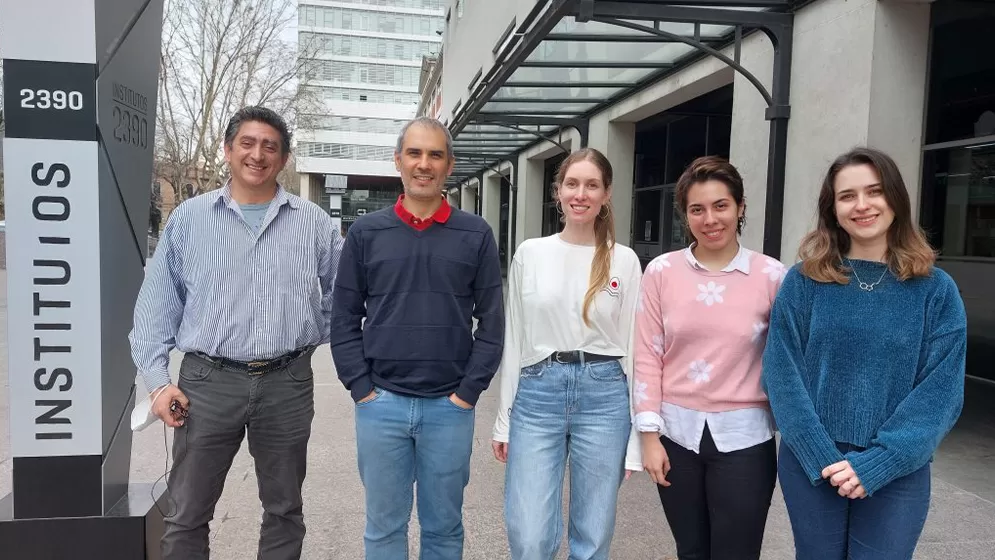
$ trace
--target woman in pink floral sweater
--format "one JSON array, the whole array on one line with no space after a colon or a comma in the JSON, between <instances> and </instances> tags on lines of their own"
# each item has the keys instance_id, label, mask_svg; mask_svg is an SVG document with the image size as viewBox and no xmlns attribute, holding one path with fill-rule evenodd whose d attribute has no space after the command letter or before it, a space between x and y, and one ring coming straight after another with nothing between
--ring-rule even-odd
<instances>
[{"instance_id":1,"label":"woman in pink floral sweater","mask_svg":"<svg viewBox=\"0 0 995 560\"><path fill-rule=\"evenodd\" d=\"M688 248L659 256L645 270L636 317L634 404L636 428L640 433L644 467L656 484L681 560L720 558L759 558L766 520L776 479L775 428L761 383L761 362L772 303L787 269L777 260L742 247L739 242L746 208L742 178L734 167L722 158L706 157L694 161L678 180L674 202L695 242Z\"/></svg>"}]
</instances>

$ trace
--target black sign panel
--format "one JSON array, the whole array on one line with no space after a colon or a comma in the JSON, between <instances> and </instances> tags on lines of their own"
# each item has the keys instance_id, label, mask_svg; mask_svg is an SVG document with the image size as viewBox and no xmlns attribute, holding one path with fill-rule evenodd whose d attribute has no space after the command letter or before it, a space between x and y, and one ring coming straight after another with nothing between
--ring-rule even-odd
<instances>
[{"instance_id":1,"label":"black sign panel","mask_svg":"<svg viewBox=\"0 0 995 560\"><path fill-rule=\"evenodd\" d=\"M96 141L96 65L92 64L17 60L6 59L4 63L4 87L5 137L14 138Z\"/></svg>"},{"instance_id":2,"label":"black sign panel","mask_svg":"<svg viewBox=\"0 0 995 560\"><path fill-rule=\"evenodd\" d=\"M337 208L333 208L329 210L329 213L330 217L341 217L342 213L341 209Z\"/></svg>"}]
</instances>

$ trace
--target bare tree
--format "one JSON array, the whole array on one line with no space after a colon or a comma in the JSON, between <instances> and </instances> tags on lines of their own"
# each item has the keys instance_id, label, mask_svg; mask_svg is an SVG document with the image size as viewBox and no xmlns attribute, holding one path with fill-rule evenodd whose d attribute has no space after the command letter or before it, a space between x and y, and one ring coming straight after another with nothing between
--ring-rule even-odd
<instances>
[{"instance_id":1,"label":"bare tree","mask_svg":"<svg viewBox=\"0 0 995 560\"><path fill-rule=\"evenodd\" d=\"M292 153L288 159L287 164L277 177L279 183L289 192L296 195L300 195L300 184L301 176L296 170L296 166L295 155Z\"/></svg>"},{"instance_id":2,"label":"bare tree","mask_svg":"<svg viewBox=\"0 0 995 560\"><path fill-rule=\"evenodd\" d=\"M295 0L168 0L165 8L158 103L155 172L172 184L177 205L190 195L181 187L188 182L194 186L194 194L214 189L228 178L222 149L226 123L239 108L249 105L266 105L286 118L293 130L300 114L312 114L318 101L308 97L309 89L297 87L303 61L313 56L313 46L297 44L292 33L297 17Z\"/></svg>"}]
</instances>

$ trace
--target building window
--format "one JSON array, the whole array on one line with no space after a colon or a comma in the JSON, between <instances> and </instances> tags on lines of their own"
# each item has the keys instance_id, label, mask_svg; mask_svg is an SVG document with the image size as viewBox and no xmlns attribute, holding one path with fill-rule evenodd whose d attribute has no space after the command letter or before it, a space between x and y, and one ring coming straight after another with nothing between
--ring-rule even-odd
<instances>
[{"instance_id":1,"label":"building window","mask_svg":"<svg viewBox=\"0 0 995 560\"><path fill-rule=\"evenodd\" d=\"M931 176L930 192L932 200L927 199L923 209L930 219L927 230L933 245L945 257L974 257L995 258L995 141L971 147L928 151L924 163Z\"/></svg>"},{"instance_id":2,"label":"building window","mask_svg":"<svg viewBox=\"0 0 995 560\"><path fill-rule=\"evenodd\" d=\"M562 153L548 159L544 163L543 198L542 231L542 236L548 236L559 232L562 227L561 216L557 206L557 201L553 195L553 186L558 168L567 157L567 153Z\"/></svg>"},{"instance_id":3,"label":"building window","mask_svg":"<svg viewBox=\"0 0 995 560\"><path fill-rule=\"evenodd\" d=\"M316 142L299 142L297 151L301 157L309 157L375 161L392 161L394 148L390 146L377 146L346 144L339 144Z\"/></svg>"},{"instance_id":4,"label":"building window","mask_svg":"<svg viewBox=\"0 0 995 560\"><path fill-rule=\"evenodd\" d=\"M923 158L923 175L920 221L932 244L943 258L980 258L995 259L995 58L976 55L990 48L991 37L995 36L995 4L978 4L940 3L933 6L933 40L931 49L926 134Z\"/></svg>"},{"instance_id":5,"label":"building window","mask_svg":"<svg viewBox=\"0 0 995 560\"><path fill-rule=\"evenodd\" d=\"M992 51L992 37L995 32L995 5L981 3L972 5L939 3L934 6L934 23L929 75L930 79L927 116L926 145L995 135L995 58L977 54Z\"/></svg>"},{"instance_id":6,"label":"building window","mask_svg":"<svg viewBox=\"0 0 995 560\"><path fill-rule=\"evenodd\" d=\"M706 155L729 158L733 91L732 86L726 86L639 122L636 127L632 243L644 266L657 255L685 247L690 243L680 213L674 207L676 182L685 169L694 159Z\"/></svg>"}]
</instances>

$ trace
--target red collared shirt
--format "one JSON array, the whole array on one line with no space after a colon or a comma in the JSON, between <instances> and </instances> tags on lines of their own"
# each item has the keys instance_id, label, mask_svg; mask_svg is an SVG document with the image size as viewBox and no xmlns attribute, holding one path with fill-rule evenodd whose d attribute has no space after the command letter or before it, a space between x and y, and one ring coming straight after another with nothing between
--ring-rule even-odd
<instances>
[{"instance_id":1,"label":"red collared shirt","mask_svg":"<svg viewBox=\"0 0 995 560\"><path fill-rule=\"evenodd\" d=\"M394 207L395 212L402 221L418 231L423 231L427 229L434 223L445 223L451 215L452 210L446 199L442 198L441 204L433 215L424 219L415 216L406 209L402 203L405 195L401 193Z\"/></svg>"}]
</instances>

